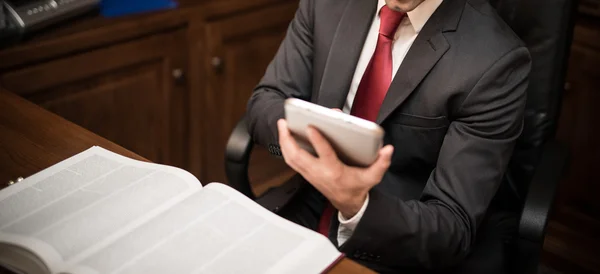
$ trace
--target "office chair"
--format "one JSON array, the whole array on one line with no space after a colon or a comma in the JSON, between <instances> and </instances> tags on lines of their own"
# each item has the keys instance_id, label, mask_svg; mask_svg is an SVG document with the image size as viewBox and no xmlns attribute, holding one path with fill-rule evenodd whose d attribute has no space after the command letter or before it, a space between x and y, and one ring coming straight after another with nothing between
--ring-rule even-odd
<instances>
[{"instance_id":1,"label":"office chair","mask_svg":"<svg viewBox=\"0 0 600 274\"><path fill-rule=\"evenodd\" d=\"M508 269L513 273L537 273L546 227L560 178L567 161L567 149L554 140L564 86L568 56L572 37L575 0L489 0L499 14L513 29L527 45L533 61L528 90L528 95L523 132L518 141L505 178L505 188L516 194L514 200L504 202L515 206L513 210L521 214L518 232L510 253ZM280 187L269 190L260 197L256 197L252 191L248 177L248 163L253 145L252 139L248 132L246 122L243 117L233 131L227 144L225 166L229 184L275 213L293 196L300 186L299 180L293 178Z\"/></svg>"}]
</instances>

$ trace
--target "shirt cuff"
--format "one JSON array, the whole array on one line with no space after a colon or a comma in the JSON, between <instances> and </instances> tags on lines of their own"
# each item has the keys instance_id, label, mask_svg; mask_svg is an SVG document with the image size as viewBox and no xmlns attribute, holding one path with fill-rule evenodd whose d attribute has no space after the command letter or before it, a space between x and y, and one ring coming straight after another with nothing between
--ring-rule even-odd
<instances>
[{"instance_id":1,"label":"shirt cuff","mask_svg":"<svg viewBox=\"0 0 600 274\"><path fill-rule=\"evenodd\" d=\"M361 208L356 215L349 219L344 218L342 214L338 211L338 220L340 224L340 226L344 227L344 228L353 232L363 216L369 202L369 196L367 193L367 196Z\"/></svg>"}]
</instances>

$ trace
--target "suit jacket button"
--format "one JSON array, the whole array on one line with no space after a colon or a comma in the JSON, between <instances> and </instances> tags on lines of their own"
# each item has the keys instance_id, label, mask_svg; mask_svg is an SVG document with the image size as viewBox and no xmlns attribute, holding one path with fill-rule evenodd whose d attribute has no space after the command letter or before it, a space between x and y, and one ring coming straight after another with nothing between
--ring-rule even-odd
<instances>
[{"instance_id":1,"label":"suit jacket button","mask_svg":"<svg viewBox=\"0 0 600 274\"><path fill-rule=\"evenodd\" d=\"M352 256L357 259L360 258L361 254L359 250L356 250Z\"/></svg>"},{"instance_id":2,"label":"suit jacket button","mask_svg":"<svg viewBox=\"0 0 600 274\"><path fill-rule=\"evenodd\" d=\"M274 145L273 144L269 144L268 146L268 150L271 154L276 156L280 156L281 153L280 153L278 148Z\"/></svg>"},{"instance_id":3,"label":"suit jacket button","mask_svg":"<svg viewBox=\"0 0 600 274\"><path fill-rule=\"evenodd\" d=\"M380 262L381 260L381 256L376 256L375 259L376 262Z\"/></svg>"},{"instance_id":4,"label":"suit jacket button","mask_svg":"<svg viewBox=\"0 0 600 274\"><path fill-rule=\"evenodd\" d=\"M273 155L277 156L281 156L281 154L280 150L277 145L271 144L269 144L268 149L269 153L271 153Z\"/></svg>"}]
</instances>

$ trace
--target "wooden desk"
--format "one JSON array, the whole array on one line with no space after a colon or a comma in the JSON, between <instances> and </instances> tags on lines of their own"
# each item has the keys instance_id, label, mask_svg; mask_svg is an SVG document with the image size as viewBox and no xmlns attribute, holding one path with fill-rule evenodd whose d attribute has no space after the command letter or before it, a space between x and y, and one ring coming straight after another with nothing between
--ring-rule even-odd
<instances>
[{"instance_id":1,"label":"wooden desk","mask_svg":"<svg viewBox=\"0 0 600 274\"><path fill-rule=\"evenodd\" d=\"M0 89L0 188L6 187L9 180L14 180L19 177L27 177L39 171L59 162L92 146L97 145L114 152L135 159L148 161L142 157L60 117L32 103L9 92ZM328 272L333 274L356 273L375 273L348 259L344 259ZM4 273L1 268L0 273Z\"/></svg>"},{"instance_id":2,"label":"wooden desk","mask_svg":"<svg viewBox=\"0 0 600 274\"><path fill-rule=\"evenodd\" d=\"M95 145L101 146L116 153L135 159L148 161L142 157L54 114L10 92L0 90L0 188L5 187L9 180L14 180L19 177L27 177L31 175Z\"/></svg>"}]
</instances>

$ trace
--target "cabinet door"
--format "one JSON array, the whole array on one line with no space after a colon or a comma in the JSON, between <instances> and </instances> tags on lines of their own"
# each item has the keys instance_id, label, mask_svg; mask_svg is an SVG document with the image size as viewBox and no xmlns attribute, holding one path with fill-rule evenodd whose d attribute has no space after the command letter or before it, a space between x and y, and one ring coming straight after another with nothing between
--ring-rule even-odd
<instances>
[{"instance_id":1,"label":"cabinet door","mask_svg":"<svg viewBox=\"0 0 600 274\"><path fill-rule=\"evenodd\" d=\"M561 185L562 190L559 196L559 201L568 205L584 208L600 216L600 203L597 196L600 191L600 186L597 182L600 178L594 168L600 159L600 146L598 142L600 135L600 124L598 120L600 113L598 106L600 102L600 93L598 88L600 84L600 71L598 67L600 63L600 42L597 48L591 47L576 40L571 49L570 62L568 73L568 90L563 99L563 106L559 123L558 138L569 145L570 153L570 167L567 179L570 183ZM600 37L600 31L595 31L597 36ZM582 30L578 29L580 34Z\"/></svg>"},{"instance_id":2,"label":"cabinet door","mask_svg":"<svg viewBox=\"0 0 600 274\"><path fill-rule=\"evenodd\" d=\"M548 227L545 245L545 263L564 273L600 273L600 262L597 255L600 251L600 239L597 234L600 229L600 201L597 196L600 191L600 177L596 167L600 161L600 123L598 119L600 115L600 69L600 19L580 18L575 28L567 75L567 90L563 97L561 115L558 126L557 138L569 147L569 155L568 170L564 179L559 186L552 219Z\"/></svg>"},{"instance_id":3,"label":"cabinet door","mask_svg":"<svg viewBox=\"0 0 600 274\"><path fill-rule=\"evenodd\" d=\"M297 7L297 1L284 1L280 3L255 11L208 23L206 30L206 65L207 75L204 111L207 118L204 121L204 141L205 155L202 181L216 181L225 182L226 178L224 170L224 156L226 143L233 128L246 111L246 105L253 89L264 74L266 67L272 59L284 36L288 25L292 18ZM263 148L256 148L251 163L251 176L257 181L265 182L279 176L288 171L284 163L268 155Z\"/></svg>"},{"instance_id":4,"label":"cabinet door","mask_svg":"<svg viewBox=\"0 0 600 274\"><path fill-rule=\"evenodd\" d=\"M0 85L83 127L88 129L154 162L184 166L184 137L186 116L186 86L181 80L187 56L185 30L181 29L166 33L147 36L128 42L104 47L10 71L0 74Z\"/></svg>"}]
</instances>

